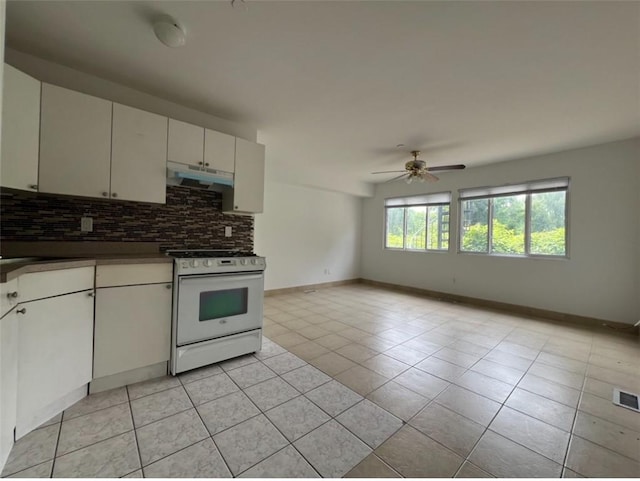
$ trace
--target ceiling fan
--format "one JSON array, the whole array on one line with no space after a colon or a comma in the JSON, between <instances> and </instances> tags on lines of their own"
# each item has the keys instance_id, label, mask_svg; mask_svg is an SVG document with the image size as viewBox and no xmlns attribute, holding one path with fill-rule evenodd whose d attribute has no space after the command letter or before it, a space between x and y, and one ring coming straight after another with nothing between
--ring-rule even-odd
<instances>
[{"instance_id":1,"label":"ceiling fan","mask_svg":"<svg viewBox=\"0 0 640 481\"><path fill-rule=\"evenodd\" d=\"M434 182L439 180L439 178L430 173L436 171L461 170L466 168L465 164L460 164L432 167L427 167L425 161L417 159L421 151L415 150L410 152L414 158L405 164L405 171L398 170L394 171L386 171L372 172L372 174L397 173L402 172L402 174L385 182L391 182L397 180L406 176L405 181L410 184L415 179L416 179L423 183L425 180Z\"/></svg>"}]
</instances>

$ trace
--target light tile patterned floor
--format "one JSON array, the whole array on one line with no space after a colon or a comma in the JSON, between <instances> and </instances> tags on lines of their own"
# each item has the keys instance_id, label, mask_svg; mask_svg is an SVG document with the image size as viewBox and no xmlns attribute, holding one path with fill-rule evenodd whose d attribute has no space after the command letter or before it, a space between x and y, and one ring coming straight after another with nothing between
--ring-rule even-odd
<instances>
[{"instance_id":1,"label":"light tile patterned floor","mask_svg":"<svg viewBox=\"0 0 640 481\"><path fill-rule=\"evenodd\" d=\"M87 397L16 443L2 475L18 477L411 477L640 477L640 414L611 404L611 393L614 386L640 393L640 339L622 333L509 315L363 285L352 285L265 298L265 337L262 351L184 374L176 378L166 377Z\"/></svg>"}]
</instances>

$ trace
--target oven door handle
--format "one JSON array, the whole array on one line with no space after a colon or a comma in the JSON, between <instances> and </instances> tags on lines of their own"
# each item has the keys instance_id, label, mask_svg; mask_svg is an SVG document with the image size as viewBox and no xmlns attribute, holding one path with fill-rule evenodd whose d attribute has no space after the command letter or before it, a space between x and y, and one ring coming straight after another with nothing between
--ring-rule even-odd
<instances>
[{"instance_id":1,"label":"oven door handle","mask_svg":"<svg viewBox=\"0 0 640 481\"><path fill-rule=\"evenodd\" d=\"M251 280L264 278L264 273L261 271L247 271L249 272L241 273L236 272L234 273L205 274L192 275L186 276L179 276L178 280L180 283L187 282L190 280L197 280L209 278L216 278L233 277L238 278L244 280Z\"/></svg>"}]
</instances>

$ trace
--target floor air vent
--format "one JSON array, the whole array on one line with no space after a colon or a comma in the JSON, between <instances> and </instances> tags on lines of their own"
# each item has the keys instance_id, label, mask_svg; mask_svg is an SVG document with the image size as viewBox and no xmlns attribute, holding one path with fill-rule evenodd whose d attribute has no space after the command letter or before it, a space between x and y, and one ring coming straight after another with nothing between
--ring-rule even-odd
<instances>
[{"instance_id":1,"label":"floor air vent","mask_svg":"<svg viewBox=\"0 0 640 481\"><path fill-rule=\"evenodd\" d=\"M626 392L619 389L615 387L613 394L613 403L620 406L633 410L640 413L639 396L636 394Z\"/></svg>"}]
</instances>

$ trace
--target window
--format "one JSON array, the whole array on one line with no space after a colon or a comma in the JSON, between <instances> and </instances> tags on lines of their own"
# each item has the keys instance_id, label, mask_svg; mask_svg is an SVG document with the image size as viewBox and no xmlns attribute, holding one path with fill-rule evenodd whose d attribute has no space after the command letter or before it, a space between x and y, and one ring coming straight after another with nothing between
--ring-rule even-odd
<instances>
[{"instance_id":1,"label":"window","mask_svg":"<svg viewBox=\"0 0 640 481\"><path fill-rule=\"evenodd\" d=\"M448 250L449 246L449 224L451 192L430 194L407 197L385 199L386 226L385 231L385 248L417 251Z\"/></svg>"},{"instance_id":2,"label":"window","mask_svg":"<svg viewBox=\"0 0 640 481\"><path fill-rule=\"evenodd\" d=\"M460 246L461 252L522 256L566 256L567 234L566 203L569 178L559 178L508 186L470 189L460 190L461 225Z\"/></svg>"}]
</instances>

